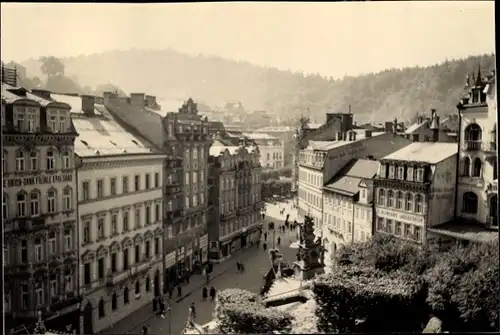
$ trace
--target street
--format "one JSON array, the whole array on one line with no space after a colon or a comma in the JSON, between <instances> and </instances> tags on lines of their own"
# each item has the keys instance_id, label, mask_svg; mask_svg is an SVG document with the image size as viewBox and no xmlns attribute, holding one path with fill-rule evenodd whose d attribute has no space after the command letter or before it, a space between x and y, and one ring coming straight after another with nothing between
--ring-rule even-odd
<instances>
[{"instance_id":1,"label":"street","mask_svg":"<svg viewBox=\"0 0 500 335\"><path fill-rule=\"evenodd\" d=\"M171 334L180 334L186 324L191 304L194 301L196 308L196 322L202 325L211 321L215 303L209 300L202 302L202 291L204 284L203 276L196 276L189 287L192 292L188 294L188 288L183 288L185 296L178 302L173 301L170 315L166 315L165 319L153 315L152 305L148 305L142 310L143 316L135 322L132 321L133 315L120 322L125 324L117 325L105 331L104 334L116 334L120 333L139 334L145 324L150 326L150 334L158 335L169 334L169 318L171 322ZM207 289L213 286L217 291L229 288L239 288L248 290L258 294L263 283L263 276L271 266L268 252L264 251L261 243L259 248L254 246L236 253L229 259L220 264L216 265L212 279ZM286 262L293 263L296 259L296 249L289 248L290 243L296 240L294 231L282 233L275 232L275 238L281 237L281 251ZM274 221L277 228L284 222L284 217L280 218L278 206L266 204L266 215L263 230L267 230L267 222ZM242 262L245 267L244 273L237 273L236 261ZM272 246L272 232L268 232L268 251ZM284 203L278 204L283 207ZM149 316L149 320L144 321Z\"/></svg>"}]
</instances>

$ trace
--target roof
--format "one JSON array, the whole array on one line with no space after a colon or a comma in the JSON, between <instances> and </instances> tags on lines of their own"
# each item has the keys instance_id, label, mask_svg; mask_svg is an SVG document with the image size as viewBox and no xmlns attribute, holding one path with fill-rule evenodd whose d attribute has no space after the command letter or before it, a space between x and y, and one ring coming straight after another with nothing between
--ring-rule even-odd
<instances>
[{"instance_id":1,"label":"roof","mask_svg":"<svg viewBox=\"0 0 500 335\"><path fill-rule=\"evenodd\" d=\"M71 117L75 128L79 135L75 142L75 153L82 157L88 157L114 155L135 154L144 154L157 153L152 144L143 139L136 136L125 130L109 112L103 105L95 104L94 116L86 116L81 109L81 97L58 94L52 94L52 97L58 101L66 103L71 106Z\"/></svg>"},{"instance_id":2,"label":"roof","mask_svg":"<svg viewBox=\"0 0 500 335\"><path fill-rule=\"evenodd\" d=\"M266 127L260 128L254 131L255 132L259 132L263 133L270 132L295 132L295 128L294 128L290 126L268 126Z\"/></svg>"},{"instance_id":3,"label":"roof","mask_svg":"<svg viewBox=\"0 0 500 335\"><path fill-rule=\"evenodd\" d=\"M210 147L209 154L210 156L214 156L215 157L219 156L226 150L228 150L231 155L235 154L237 151L239 147L237 146L225 146L213 145Z\"/></svg>"},{"instance_id":4,"label":"roof","mask_svg":"<svg viewBox=\"0 0 500 335\"><path fill-rule=\"evenodd\" d=\"M337 191L352 196L359 192L359 185L363 179L370 179L376 176L378 170L379 164L377 161L364 159L353 159L335 176L332 179L333 182L329 182L325 187L325 188Z\"/></svg>"},{"instance_id":5,"label":"roof","mask_svg":"<svg viewBox=\"0 0 500 335\"><path fill-rule=\"evenodd\" d=\"M360 140L366 139L364 131L355 131L356 135L356 140L354 141L341 140L329 141L309 141L309 146L310 146L312 150L327 151L347 145ZM370 135L373 137L379 136L384 134L386 132L375 132Z\"/></svg>"},{"instance_id":6,"label":"roof","mask_svg":"<svg viewBox=\"0 0 500 335\"><path fill-rule=\"evenodd\" d=\"M148 107L144 107L145 109L149 111L157 114L163 117L165 117L167 114L172 112L177 113L179 108L181 108L185 101L179 100L169 100L157 99L157 103L161 106L161 109L157 110L158 109L153 109Z\"/></svg>"},{"instance_id":7,"label":"roof","mask_svg":"<svg viewBox=\"0 0 500 335\"><path fill-rule=\"evenodd\" d=\"M320 128L323 124L315 123L309 123L305 126L309 129L316 129Z\"/></svg>"},{"instance_id":8,"label":"roof","mask_svg":"<svg viewBox=\"0 0 500 335\"><path fill-rule=\"evenodd\" d=\"M428 231L442 235L448 236L459 239L467 240L475 242L492 242L499 239L499 235L498 231L486 229L483 225L473 222L467 221L463 219L458 220L453 222L449 222L435 226L427 229Z\"/></svg>"},{"instance_id":9,"label":"roof","mask_svg":"<svg viewBox=\"0 0 500 335\"><path fill-rule=\"evenodd\" d=\"M387 156L382 159L425 163L432 164L436 164L458 153L458 147L456 143L428 142L414 142L399 150Z\"/></svg>"},{"instance_id":10,"label":"roof","mask_svg":"<svg viewBox=\"0 0 500 335\"><path fill-rule=\"evenodd\" d=\"M279 140L279 139L273 136L263 133L243 133L243 135L253 140Z\"/></svg>"},{"instance_id":11,"label":"roof","mask_svg":"<svg viewBox=\"0 0 500 335\"><path fill-rule=\"evenodd\" d=\"M430 120L426 119L422 121L424 122L418 123L418 122L412 125L405 130L405 134L411 134L419 129L423 126L429 123L429 121Z\"/></svg>"},{"instance_id":12,"label":"roof","mask_svg":"<svg viewBox=\"0 0 500 335\"><path fill-rule=\"evenodd\" d=\"M359 187L360 183L363 179L354 177L346 176L342 176L341 178L336 181L332 183L327 185L326 188L340 192L349 195L354 195L359 191Z\"/></svg>"}]
</instances>

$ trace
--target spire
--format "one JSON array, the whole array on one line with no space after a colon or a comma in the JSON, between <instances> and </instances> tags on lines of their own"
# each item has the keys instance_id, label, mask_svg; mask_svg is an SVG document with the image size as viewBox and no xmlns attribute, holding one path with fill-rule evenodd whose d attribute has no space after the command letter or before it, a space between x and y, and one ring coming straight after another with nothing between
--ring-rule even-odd
<instances>
[{"instance_id":1,"label":"spire","mask_svg":"<svg viewBox=\"0 0 500 335\"><path fill-rule=\"evenodd\" d=\"M478 74L476 80L476 86L480 86L482 85L482 81L481 74L480 64L478 64Z\"/></svg>"},{"instance_id":2,"label":"spire","mask_svg":"<svg viewBox=\"0 0 500 335\"><path fill-rule=\"evenodd\" d=\"M476 80L475 73L475 71L473 70L471 78L471 83L475 84Z\"/></svg>"}]
</instances>

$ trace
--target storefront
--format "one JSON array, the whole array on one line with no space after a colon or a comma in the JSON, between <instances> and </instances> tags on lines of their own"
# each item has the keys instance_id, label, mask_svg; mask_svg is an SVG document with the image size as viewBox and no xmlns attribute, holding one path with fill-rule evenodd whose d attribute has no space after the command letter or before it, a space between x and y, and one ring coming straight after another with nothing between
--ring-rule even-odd
<instances>
[{"instance_id":1,"label":"storefront","mask_svg":"<svg viewBox=\"0 0 500 335\"><path fill-rule=\"evenodd\" d=\"M59 332L64 333L71 334L75 334L79 331L80 325L80 312L79 303L73 303L73 304L57 312L52 317L48 318L44 321L46 328ZM76 301L81 300L77 297L76 297L65 303L71 303L71 301Z\"/></svg>"},{"instance_id":2,"label":"storefront","mask_svg":"<svg viewBox=\"0 0 500 335\"><path fill-rule=\"evenodd\" d=\"M231 243L231 254L241 249L241 235L237 235L239 236L234 237Z\"/></svg>"},{"instance_id":3,"label":"storefront","mask_svg":"<svg viewBox=\"0 0 500 335\"><path fill-rule=\"evenodd\" d=\"M165 256L164 262L165 274L166 281L167 285L172 282L176 280L177 276L176 265L175 267L176 261L176 252L174 251Z\"/></svg>"},{"instance_id":4,"label":"storefront","mask_svg":"<svg viewBox=\"0 0 500 335\"><path fill-rule=\"evenodd\" d=\"M183 246L177 248L176 265L177 263L177 273L178 275L184 272L185 264L185 247Z\"/></svg>"},{"instance_id":5,"label":"storefront","mask_svg":"<svg viewBox=\"0 0 500 335\"><path fill-rule=\"evenodd\" d=\"M230 240L228 240L220 243L221 251L221 258L225 258L229 256L231 253L231 247L232 245Z\"/></svg>"},{"instance_id":6,"label":"storefront","mask_svg":"<svg viewBox=\"0 0 500 335\"><path fill-rule=\"evenodd\" d=\"M217 241L210 241L209 258L213 260L217 260L221 257L220 252L219 242Z\"/></svg>"},{"instance_id":7,"label":"storefront","mask_svg":"<svg viewBox=\"0 0 500 335\"><path fill-rule=\"evenodd\" d=\"M200 238L199 243L199 248L201 255L201 264L205 264L208 260L208 234L206 234Z\"/></svg>"},{"instance_id":8,"label":"storefront","mask_svg":"<svg viewBox=\"0 0 500 335\"><path fill-rule=\"evenodd\" d=\"M186 253L184 261L185 269L185 270L189 272L192 270L193 260L193 247L191 243L190 243L186 245Z\"/></svg>"}]
</instances>

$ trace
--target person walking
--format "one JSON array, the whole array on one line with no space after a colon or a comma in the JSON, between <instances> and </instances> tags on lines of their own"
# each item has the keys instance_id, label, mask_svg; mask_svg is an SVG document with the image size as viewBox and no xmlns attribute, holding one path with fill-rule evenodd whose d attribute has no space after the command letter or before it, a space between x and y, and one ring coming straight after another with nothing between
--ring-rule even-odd
<instances>
[{"instance_id":1,"label":"person walking","mask_svg":"<svg viewBox=\"0 0 500 335\"><path fill-rule=\"evenodd\" d=\"M237 268L237 272L239 273L241 269L241 266L239 261L237 261L236 264Z\"/></svg>"},{"instance_id":2,"label":"person walking","mask_svg":"<svg viewBox=\"0 0 500 335\"><path fill-rule=\"evenodd\" d=\"M268 236L266 231L264 234L264 240L267 241L267 236Z\"/></svg>"},{"instance_id":3,"label":"person walking","mask_svg":"<svg viewBox=\"0 0 500 335\"><path fill-rule=\"evenodd\" d=\"M205 301L207 299L208 295L208 291L206 287L204 287L202 291L202 300Z\"/></svg>"},{"instance_id":4,"label":"person walking","mask_svg":"<svg viewBox=\"0 0 500 335\"><path fill-rule=\"evenodd\" d=\"M196 315L195 302L193 301L190 308L190 313L192 317L192 320L195 320L196 319Z\"/></svg>"},{"instance_id":5,"label":"person walking","mask_svg":"<svg viewBox=\"0 0 500 335\"><path fill-rule=\"evenodd\" d=\"M160 303L159 301L160 307L160 316L163 318L165 318L165 304L163 300L163 299L160 298Z\"/></svg>"},{"instance_id":6,"label":"person walking","mask_svg":"<svg viewBox=\"0 0 500 335\"><path fill-rule=\"evenodd\" d=\"M216 291L214 287L212 286L210 290L210 296L212 301L214 301L216 295Z\"/></svg>"},{"instance_id":7,"label":"person walking","mask_svg":"<svg viewBox=\"0 0 500 335\"><path fill-rule=\"evenodd\" d=\"M277 245L280 246L281 239L278 235L277 241Z\"/></svg>"},{"instance_id":8,"label":"person walking","mask_svg":"<svg viewBox=\"0 0 500 335\"><path fill-rule=\"evenodd\" d=\"M268 250L267 249L267 243L265 242L264 241L263 246L264 251Z\"/></svg>"},{"instance_id":9,"label":"person walking","mask_svg":"<svg viewBox=\"0 0 500 335\"><path fill-rule=\"evenodd\" d=\"M182 289L180 285L178 286L177 287L177 297L179 297L179 299L182 295Z\"/></svg>"}]
</instances>

